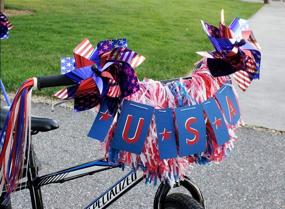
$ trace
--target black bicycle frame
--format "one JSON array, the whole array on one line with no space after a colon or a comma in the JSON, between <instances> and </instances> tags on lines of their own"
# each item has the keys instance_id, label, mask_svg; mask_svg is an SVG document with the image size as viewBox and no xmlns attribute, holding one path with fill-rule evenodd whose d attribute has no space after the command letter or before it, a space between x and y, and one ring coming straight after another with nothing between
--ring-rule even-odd
<instances>
[{"instance_id":1,"label":"black bicycle frame","mask_svg":"<svg viewBox=\"0 0 285 209\"><path fill-rule=\"evenodd\" d=\"M32 147L30 153L29 163L27 177L27 181L17 184L16 192L24 189L29 189L31 198L32 206L33 209L44 209L42 200L41 187L49 184L58 183L63 183L67 181L73 180L84 176L91 175L111 169L117 168L121 168L121 165L116 163L112 163L102 159L100 159L86 163L66 169L42 176L38 176L38 169L35 160L35 154ZM87 206L86 205L85 209L101 209L106 208L123 195L134 187L144 179L144 176L142 172L136 172L135 170L131 170L124 176L95 199ZM202 195L198 187L187 178L174 186L182 186L186 188L195 200L196 199L204 207L204 200ZM161 183L156 193L154 200L154 209L162 209L164 199L167 195L171 188L167 183Z\"/></svg>"},{"instance_id":2,"label":"black bicycle frame","mask_svg":"<svg viewBox=\"0 0 285 209\"><path fill-rule=\"evenodd\" d=\"M29 189L30 191L32 205L34 209L42 209L43 207L40 188L46 185L56 183L63 183L67 181L73 180L84 176L91 175L111 169L122 167L120 164L108 162L106 160L100 159L86 163L66 169L42 176L38 176L38 172L36 163L34 160L34 153L32 148L30 154L29 166L27 176L27 181L17 184L16 192L24 189ZM144 177L142 173L138 173L134 170L132 170L112 186L104 192L97 198L85 208L88 209L102 208L106 208L121 196L142 181Z\"/></svg>"}]
</instances>

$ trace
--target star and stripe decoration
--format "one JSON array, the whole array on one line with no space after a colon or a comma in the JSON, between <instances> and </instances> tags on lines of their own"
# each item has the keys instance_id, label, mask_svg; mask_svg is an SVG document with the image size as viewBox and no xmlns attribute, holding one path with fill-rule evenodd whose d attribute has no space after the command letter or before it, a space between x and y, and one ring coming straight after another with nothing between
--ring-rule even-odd
<instances>
[{"instance_id":1,"label":"star and stripe decoration","mask_svg":"<svg viewBox=\"0 0 285 209\"><path fill-rule=\"evenodd\" d=\"M74 48L74 57L61 58L61 72L76 83L57 92L55 96L61 99L74 99L74 110L83 111L98 106L99 111L87 136L100 141L103 145L106 159L110 161L114 161L143 171L147 182L165 181L173 185L184 178L193 164L203 165L213 162L220 162L228 156L237 138L236 131L241 122L238 100L229 74L245 73L241 79L237 79L241 88L246 89L245 77L251 80L259 77L260 63L260 48L244 20L236 18L229 27L225 26L222 13L221 24L218 28L203 22L203 27L215 48L214 52L201 52L205 58L199 61L193 71L191 78L177 80L166 84L149 79L139 81L134 70L146 59L142 56L127 47L127 39L105 40L100 42L94 48L89 40L85 39ZM0 183L1 189L9 193L15 189L18 181L23 176L27 161L26 157L29 150L31 89L34 85L34 79L28 79L20 88L13 101L0 136L0 168L1 176Z\"/></svg>"},{"instance_id":2,"label":"star and stripe decoration","mask_svg":"<svg viewBox=\"0 0 285 209\"><path fill-rule=\"evenodd\" d=\"M224 13L222 9L221 16L221 21L219 27L216 27L205 22L201 21L204 30L215 49L215 51L209 52L196 52L199 54L207 58L208 60L208 64L212 74L216 76L222 75L233 74L233 76L241 90L245 91L249 86L254 79L259 79L260 73L261 54L260 49L261 49L255 38L247 20L239 18L235 18L229 26L226 26L224 22Z\"/></svg>"},{"instance_id":3,"label":"star and stripe decoration","mask_svg":"<svg viewBox=\"0 0 285 209\"><path fill-rule=\"evenodd\" d=\"M74 99L74 109L77 111L83 111L97 106L105 97L115 102L116 98L122 98L134 93L139 90L138 79L134 70L146 59L142 56L127 47L127 40L123 38L124 39L106 40L102 41L97 44L97 47L94 48L89 40L85 39L75 47L73 51L74 57L61 58L61 73L63 74L77 83L76 85L62 89L54 94L57 98L66 100L70 99ZM112 106L114 106L114 104L107 103Z\"/></svg>"},{"instance_id":4,"label":"star and stripe decoration","mask_svg":"<svg viewBox=\"0 0 285 209\"><path fill-rule=\"evenodd\" d=\"M9 37L9 32L13 27L12 23L10 22L9 21L7 17L4 13L0 12L0 39L8 39Z\"/></svg>"}]
</instances>

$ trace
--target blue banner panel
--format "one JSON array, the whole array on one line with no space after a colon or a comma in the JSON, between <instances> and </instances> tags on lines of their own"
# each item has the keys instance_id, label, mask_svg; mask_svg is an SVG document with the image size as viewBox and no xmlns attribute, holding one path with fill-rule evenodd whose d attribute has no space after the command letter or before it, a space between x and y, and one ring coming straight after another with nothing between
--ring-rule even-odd
<instances>
[{"instance_id":1,"label":"blue banner panel","mask_svg":"<svg viewBox=\"0 0 285 209\"><path fill-rule=\"evenodd\" d=\"M107 105L107 102L103 102L100 107L100 109L96 117L88 134L88 137L90 137L98 140L102 142L103 142L105 138L108 133L111 126L114 118L112 114L110 112Z\"/></svg>"},{"instance_id":2,"label":"blue banner panel","mask_svg":"<svg viewBox=\"0 0 285 209\"><path fill-rule=\"evenodd\" d=\"M175 109L176 119L176 123L178 128L179 144L179 155L182 156L186 156L200 153L206 150L206 128L203 115L203 110L202 105L195 105L193 106L183 107L177 108Z\"/></svg>"},{"instance_id":3,"label":"blue banner panel","mask_svg":"<svg viewBox=\"0 0 285 209\"><path fill-rule=\"evenodd\" d=\"M218 145L220 146L222 145L230 139L228 131L222 114L219 108L215 99L213 98L211 98L207 100L207 101L203 103L203 107L207 115L215 134L217 141Z\"/></svg>"},{"instance_id":4,"label":"blue banner panel","mask_svg":"<svg viewBox=\"0 0 285 209\"><path fill-rule=\"evenodd\" d=\"M175 133L174 121L173 117L173 113L172 109L158 109L156 110L155 111L155 119L157 132L158 142L160 157L162 159L175 158L177 155L177 149Z\"/></svg>"},{"instance_id":5,"label":"blue banner panel","mask_svg":"<svg viewBox=\"0 0 285 209\"><path fill-rule=\"evenodd\" d=\"M118 121L118 125L115 131L113 140L111 146L116 149L121 150L127 151L132 153L141 154L148 132L153 113L154 109L153 107L130 101L125 100L122 105L121 114Z\"/></svg>"},{"instance_id":6,"label":"blue banner panel","mask_svg":"<svg viewBox=\"0 0 285 209\"><path fill-rule=\"evenodd\" d=\"M232 125L236 125L240 118L240 112L238 103L235 95L231 86L226 85L221 88L216 95L216 97L223 110L226 119L228 123Z\"/></svg>"}]
</instances>

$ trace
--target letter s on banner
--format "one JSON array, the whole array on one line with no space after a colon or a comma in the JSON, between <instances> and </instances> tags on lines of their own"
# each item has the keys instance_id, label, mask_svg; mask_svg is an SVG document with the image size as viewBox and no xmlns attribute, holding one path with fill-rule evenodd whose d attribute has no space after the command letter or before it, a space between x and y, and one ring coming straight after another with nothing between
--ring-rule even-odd
<instances>
[{"instance_id":1,"label":"letter s on banner","mask_svg":"<svg viewBox=\"0 0 285 209\"><path fill-rule=\"evenodd\" d=\"M197 118L195 117L191 117L187 119L185 123L185 128L186 130L194 135L194 137L195 138L191 139L186 138L186 142L188 145L192 145L198 142L200 138L200 135L197 129L191 127L192 123L196 123L197 122Z\"/></svg>"},{"instance_id":2,"label":"letter s on banner","mask_svg":"<svg viewBox=\"0 0 285 209\"><path fill-rule=\"evenodd\" d=\"M121 114L118 120L118 124L114 134L114 137L111 143L111 147L116 149L121 150L127 151L133 153L140 154L143 148L145 140L147 136L154 109L153 107L146 105L126 100L124 100L121 110Z\"/></svg>"},{"instance_id":3,"label":"letter s on banner","mask_svg":"<svg viewBox=\"0 0 285 209\"><path fill-rule=\"evenodd\" d=\"M177 108L175 109L176 117L176 122L178 130L179 142L179 155L182 156L187 156L200 153L206 150L206 128L203 115L203 110L202 105L195 105L193 106L183 107Z\"/></svg>"}]
</instances>

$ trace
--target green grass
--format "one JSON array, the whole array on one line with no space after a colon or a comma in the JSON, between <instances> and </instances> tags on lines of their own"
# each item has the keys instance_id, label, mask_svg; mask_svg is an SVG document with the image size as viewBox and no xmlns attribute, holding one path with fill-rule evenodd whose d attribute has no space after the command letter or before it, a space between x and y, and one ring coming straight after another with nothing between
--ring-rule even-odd
<instances>
[{"instance_id":1,"label":"green grass","mask_svg":"<svg viewBox=\"0 0 285 209\"><path fill-rule=\"evenodd\" d=\"M200 59L194 52L212 49L201 27L200 18L216 25L219 21L219 15L221 8L225 9L227 24L236 16L248 18L258 10L262 5L258 4L241 2L237 0L130 0L79 0L75 1L67 0L7 0L5 5L9 8L28 9L35 11L33 15L17 16L9 18L16 28L11 31L9 40L1 40L1 67L3 80L9 91L13 91L18 88L21 82L27 78L34 76L41 76L60 73L59 57L72 55L72 50L85 36L95 45L99 40L126 37L130 48L145 56L146 60L137 70L140 79L146 77L156 79L163 79L182 76L190 72L194 63ZM43 94L50 94L52 91L44 91Z\"/></svg>"}]
</instances>

